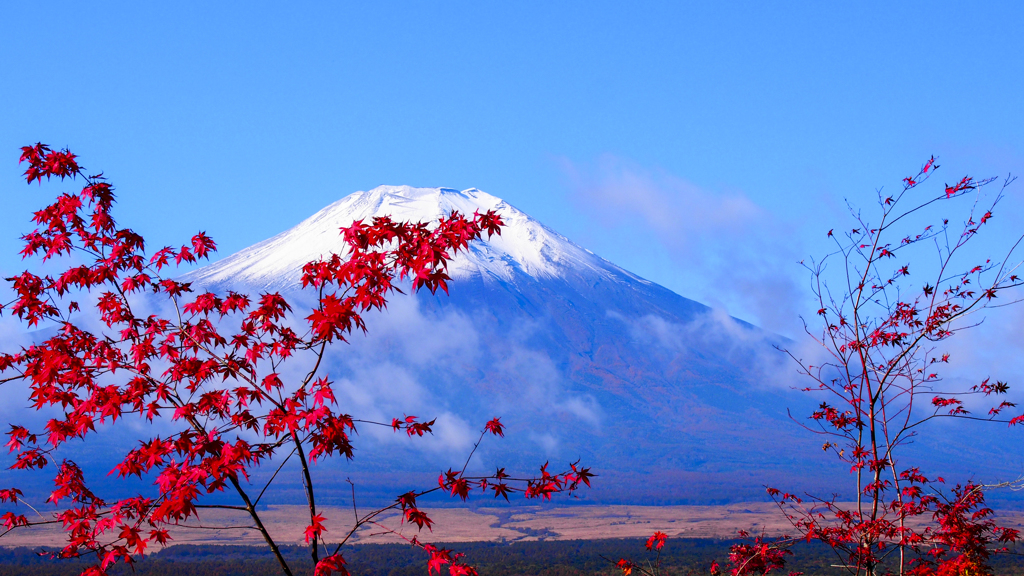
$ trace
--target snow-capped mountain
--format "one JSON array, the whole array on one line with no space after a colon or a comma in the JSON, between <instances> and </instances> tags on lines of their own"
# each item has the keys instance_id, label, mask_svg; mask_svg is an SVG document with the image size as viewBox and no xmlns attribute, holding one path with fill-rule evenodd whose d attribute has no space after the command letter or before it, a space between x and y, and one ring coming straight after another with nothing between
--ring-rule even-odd
<instances>
[{"instance_id":1,"label":"snow-capped mountain","mask_svg":"<svg viewBox=\"0 0 1024 576\"><path fill-rule=\"evenodd\" d=\"M832 492L846 472L820 452L820 439L797 426L787 413L808 414L815 399L792 391L794 368L774 346L784 341L630 273L579 246L500 199L478 190L384 186L344 197L293 228L187 275L184 279L208 290L277 291L301 301L299 274L304 263L341 249L340 227L386 214L396 220L429 221L452 212L497 211L506 223L501 235L474 243L449 266L450 294L394 296L387 311L367 319L369 334L353 336L351 345L336 347L329 366L343 411L384 422L403 414L437 417L436 436L409 453L404 440L372 429L361 430L363 447L352 462L332 462L320 470L358 478L392 496L409 488L409 473L423 471L425 480L439 467L460 466L483 422L500 415L509 428L506 440L486 443L474 465L486 468L504 464L513 468L581 459L601 476L588 500L642 503L700 503L761 499L764 484Z\"/></svg>"},{"instance_id":2,"label":"snow-capped mountain","mask_svg":"<svg viewBox=\"0 0 1024 576\"><path fill-rule=\"evenodd\" d=\"M385 419L405 413L439 415L438 458L458 454L477 424L498 414L510 425L510 438L484 453L487 465L512 459L524 465L582 458L605 478L598 493L606 500L673 501L747 498L761 490L758 482L743 491L733 477L752 461L736 455L742 450L771 451L776 434L793 437L794 428L784 417L784 389L767 382L766 369L782 360L771 348L772 337L630 273L579 246L500 199L479 190L384 186L350 195L326 207L293 228L185 276L202 289L298 293L302 264L341 249L340 228L386 214L396 220L429 221L450 213L495 210L506 223L501 235L474 243L450 264L450 296L422 293L413 298L396 297L388 311L368 321L369 335L338 351L332 374L343 378L352 413L365 409ZM792 458L777 453L775 462L792 462ZM635 483L637 471L646 477L641 486Z\"/></svg>"},{"instance_id":3,"label":"snow-capped mountain","mask_svg":"<svg viewBox=\"0 0 1024 576\"><path fill-rule=\"evenodd\" d=\"M501 235L473 245L450 264L449 273L456 281L479 277L488 282L511 282L523 277L535 280L553 279L570 275L584 275L627 278L632 282L647 283L573 243L502 200L477 189L417 188L406 186L381 186L370 191L351 194L321 210L295 227L204 268L190 276L191 280L214 285L237 281L262 290L289 290L299 283L302 264L341 249L339 229L359 220L370 222L374 216L388 215L399 221L432 221L454 212L470 215L477 211L493 210L503 218L505 225Z\"/></svg>"}]
</instances>

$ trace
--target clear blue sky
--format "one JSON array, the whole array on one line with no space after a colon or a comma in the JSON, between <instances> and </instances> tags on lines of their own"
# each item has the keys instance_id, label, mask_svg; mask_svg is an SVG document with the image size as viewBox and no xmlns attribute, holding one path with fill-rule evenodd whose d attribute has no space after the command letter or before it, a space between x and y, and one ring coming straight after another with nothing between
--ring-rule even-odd
<instances>
[{"instance_id":1,"label":"clear blue sky","mask_svg":"<svg viewBox=\"0 0 1024 576\"><path fill-rule=\"evenodd\" d=\"M4 3L0 13L0 272L18 269L18 235L28 230L27 216L54 190L23 185L17 147L39 141L78 152L87 167L105 171L120 192L120 221L143 233L152 245L180 242L201 228L218 240L225 255L277 233L348 193L382 184L481 188L510 202L607 259L683 294L724 305L740 316L786 331L787 325L751 299L751 278L772 298L786 299L793 286L769 286L769 271L790 284L801 279L795 259L820 252L825 230L843 225L843 198L868 205L877 186L894 186L933 153L942 157L944 178L1024 172L1024 2L862 2L424 2ZM1022 203L1014 196L1000 215L1020 230ZM625 201L633 186L643 191L639 205Z\"/></svg>"}]
</instances>

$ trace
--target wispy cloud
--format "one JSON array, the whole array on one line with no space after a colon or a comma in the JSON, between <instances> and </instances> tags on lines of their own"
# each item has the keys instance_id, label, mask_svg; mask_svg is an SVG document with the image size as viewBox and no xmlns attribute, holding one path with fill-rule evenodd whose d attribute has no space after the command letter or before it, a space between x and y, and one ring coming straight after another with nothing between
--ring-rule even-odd
<instances>
[{"instance_id":1,"label":"wispy cloud","mask_svg":"<svg viewBox=\"0 0 1024 576\"><path fill-rule=\"evenodd\" d=\"M593 426L599 425L601 410L596 400L588 394L576 394L568 391L565 376L546 352L529 348L517 342L510 342L505 358L499 365L501 372L514 375L521 385L504 389L500 395L520 408L525 408L534 414L547 415L569 414Z\"/></svg>"},{"instance_id":2,"label":"wispy cloud","mask_svg":"<svg viewBox=\"0 0 1024 576\"><path fill-rule=\"evenodd\" d=\"M437 419L432 438L414 440L441 458L465 457L487 419L503 415L505 423L517 428L527 422L531 428L546 422L567 418L597 428L604 412L592 394L574 391L565 373L548 352L529 343L541 325L522 319L513 329L496 332L494 326L478 322L456 307L437 309L425 305L421 296L395 296L385 312L367 316L368 334L353 335L351 344L337 348L325 368L337 376L335 388L342 409L362 418L385 422L405 414ZM560 445L558 433L541 430L529 437L546 455L554 455ZM406 442L387 429L367 427L359 432L387 444ZM474 465L482 465L488 456L486 451L476 456Z\"/></svg>"},{"instance_id":3,"label":"wispy cloud","mask_svg":"<svg viewBox=\"0 0 1024 576\"><path fill-rule=\"evenodd\" d=\"M792 226L739 192L712 192L666 172L642 167L612 155L603 155L593 164L578 164L565 160L562 165L577 206L611 229L631 220L650 230L671 255L676 266L707 279L700 294L686 294L711 304L725 306L731 313L741 315L768 329L791 335L798 333L799 301L803 292L798 285L800 252L793 244Z\"/></svg>"},{"instance_id":4,"label":"wispy cloud","mask_svg":"<svg viewBox=\"0 0 1024 576\"><path fill-rule=\"evenodd\" d=\"M788 353L809 363L817 362L822 356L823 351L808 339L789 341L767 331L741 323L721 309L712 308L706 313L698 315L688 323L674 322L653 314L636 317L628 317L610 311L608 315L626 325L632 339L671 354L677 354L692 350L712 350L744 375L751 386L775 390L798 388L810 384L798 374L798 366Z\"/></svg>"}]
</instances>

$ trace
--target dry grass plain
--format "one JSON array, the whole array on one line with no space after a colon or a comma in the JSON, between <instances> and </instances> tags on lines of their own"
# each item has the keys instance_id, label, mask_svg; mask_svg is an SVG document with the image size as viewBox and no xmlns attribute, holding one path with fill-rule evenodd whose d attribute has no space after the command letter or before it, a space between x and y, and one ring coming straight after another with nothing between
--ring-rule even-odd
<instances>
[{"instance_id":1,"label":"dry grass plain","mask_svg":"<svg viewBox=\"0 0 1024 576\"><path fill-rule=\"evenodd\" d=\"M435 523L426 540L437 542L568 540L646 537L660 529L671 537L690 538L733 538L739 529L772 535L783 533L788 526L773 505L764 502L716 506L643 506L493 507L424 509ZM264 542L245 514L233 510L203 509L199 520L172 529L173 544L260 545ZM304 506L271 506L260 514L265 524L280 544L301 544L309 515ZM1 546L58 547L64 542L59 526L50 526L17 529L0 540ZM328 520L327 542L338 542L352 525L353 511L349 509L327 507L320 511ZM397 535L383 533L379 526L365 526L349 541L363 543L385 543L402 541ZM398 531L410 538L416 534L415 526L399 524L400 516L396 512L381 516L381 524ZM998 519L1007 526L1018 527L1024 524L1024 511L1001 512Z\"/></svg>"}]
</instances>

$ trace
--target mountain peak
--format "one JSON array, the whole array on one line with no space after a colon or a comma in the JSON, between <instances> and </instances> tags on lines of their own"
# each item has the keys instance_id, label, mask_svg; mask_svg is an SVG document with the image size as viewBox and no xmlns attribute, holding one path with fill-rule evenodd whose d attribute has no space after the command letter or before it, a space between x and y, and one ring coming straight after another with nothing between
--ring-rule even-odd
<instances>
[{"instance_id":1,"label":"mountain peak","mask_svg":"<svg viewBox=\"0 0 1024 576\"><path fill-rule=\"evenodd\" d=\"M456 189L440 187L441 188L428 188L416 187L405 185L394 186L390 185L381 185L371 190L359 193L369 196L389 196L413 199L428 196L438 197L448 195L466 195ZM478 191L475 189L470 189L465 192Z\"/></svg>"},{"instance_id":2,"label":"mountain peak","mask_svg":"<svg viewBox=\"0 0 1024 576\"><path fill-rule=\"evenodd\" d=\"M357 192L326 208L337 207L345 211L358 211L374 216L389 215L396 219L413 221L418 220L432 220L456 210L464 214L471 214L475 211L497 210L501 206L508 206L501 199L474 188L461 191L450 188L423 188L404 185L400 186L382 185L368 191Z\"/></svg>"},{"instance_id":3,"label":"mountain peak","mask_svg":"<svg viewBox=\"0 0 1024 576\"><path fill-rule=\"evenodd\" d=\"M291 229L187 275L186 280L209 286L226 285L241 282L251 287L271 291L284 291L298 288L302 267L306 262L343 250L340 229L358 220L369 222L375 217L386 216L399 221L432 221L456 211L465 215L492 210L498 213L506 224L501 235L474 243L449 264L449 274L454 278L482 277L485 281L512 282L519 280L600 274L637 278L579 246L499 198L475 188L460 191L450 188L423 188L408 186L379 186L371 190L353 193L326 207Z\"/></svg>"}]
</instances>

